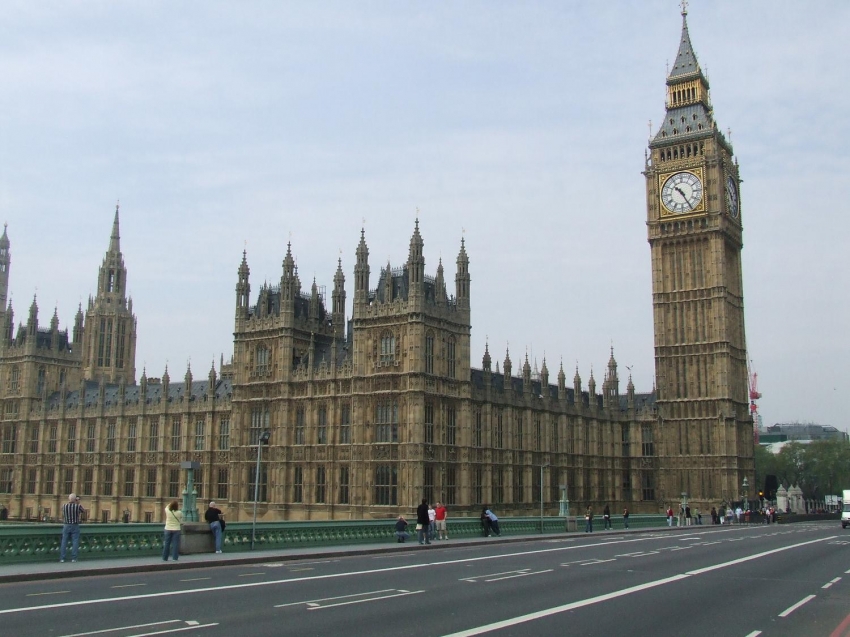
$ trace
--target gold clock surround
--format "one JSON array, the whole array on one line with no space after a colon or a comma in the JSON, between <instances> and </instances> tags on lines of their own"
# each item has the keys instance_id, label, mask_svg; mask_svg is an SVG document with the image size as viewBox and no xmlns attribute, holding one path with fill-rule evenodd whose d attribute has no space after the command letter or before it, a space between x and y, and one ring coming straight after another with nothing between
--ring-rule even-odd
<instances>
[{"instance_id":1,"label":"gold clock surround","mask_svg":"<svg viewBox=\"0 0 850 637\"><path fill-rule=\"evenodd\" d=\"M680 169L658 174L658 200L661 218L681 218L699 214L705 214L707 210L706 207L706 201L708 196L706 183L703 166ZM694 209L687 212L679 213L669 210L662 200L662 192L665 182L673 175L684 172L691 174L698 178L702 185L703 190L703 194L701 199Z\"/></svg>"}]
</instances>

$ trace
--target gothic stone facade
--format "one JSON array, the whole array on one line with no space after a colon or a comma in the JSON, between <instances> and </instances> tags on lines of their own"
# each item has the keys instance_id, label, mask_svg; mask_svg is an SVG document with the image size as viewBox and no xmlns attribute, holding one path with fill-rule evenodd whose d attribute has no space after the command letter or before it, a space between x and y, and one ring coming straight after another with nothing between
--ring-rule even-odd
<instances>
[{"instance_id":1,"label":"gothic stone facade","mask_svg":"<svg viewBox=\"0 0 850 637\"><path fill-rule=\"evenodd\" d=\"M94 520L160 520L165 503L181 494L185 479L177 467L182 459L199 461L198 496L217 499L233 519L249 519L253 500L257 442L264 430L271 434L259 475L260 519L336 519L386 517L409 512L422 497L445 502L457 513L475 514L485 502L505 514L537 513L541 498L551 514L565 497L574 511L589 504L657 513L685 493L701 508L740 498L740 481L752 472L752 426L747 416L738 173L730 145L717 130L708 98L708 84L697 64L684 20L678 59L668 78L668 113L646 160L648 230L652 256L657 392L637 395L630 380L623 396L612 350L599 394L592 372L585 389L577 369L569 387L562 367L551 384L546 360L539 372L525 359L517 376L507 351L500 370L486 347L480 370L470 367L471 277L463 240L456 261L453 295L448 294L442 262L433 277L426 274L418 222L412 234L406 263L380 267L375 288L370 288L369 252L363 232L355 252L353 314L346 318L345 277L339 262L329 302L316 282L304 293L289 245L278 285L263 285L252 304L249 267L245 253L237 275L233 358L197 382L188 369L182 383L171 383L167 368L161 379L135 377L136 320L125 294L127 274L120 250L117 208L109 247L85 316L78 310L71 338L54 316L49 329L40 328L35 300L27 324L13 334L13 308L5 305L11 261L7 234L0 238L0 292L4 332L0 344L0 400L3 416L0 446L0 500L17 518L55 517L68 492L81 493Z\"/></svg>"}]
</instances>

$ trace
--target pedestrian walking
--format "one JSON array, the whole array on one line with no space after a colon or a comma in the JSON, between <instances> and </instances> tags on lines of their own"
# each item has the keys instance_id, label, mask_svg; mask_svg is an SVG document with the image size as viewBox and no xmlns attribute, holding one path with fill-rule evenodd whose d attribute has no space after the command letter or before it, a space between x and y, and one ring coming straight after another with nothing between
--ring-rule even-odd
<instances>
[{"instance_id":1,"label":"pedestrian walking","mask_svg":"<svg viewBox=\"0 0 850 637\"><path fill-rule=\"evenodd\" d=\"M666 512L668 527L672 527L673 523L673 515L674 517L672 506L668 506L668 508Z\"/></svg>"},{"instance_id":2,"label":"pedestrian walking","mask_svg":"<svg viewBox=\"0 0 850 637\"><path fill-rule=\"evenodd\" d=\"M623 515L624 529L629 529L629 513L628 508L624 508Z\"/></svg>"},{"instance_id":3,"label":"pedestrian walking","mask_svg":"<svg viewBox=\"0 0 850 637\"><path fill-rule=\"evenodd\" d=\"M165 523L163 541L163 548L162 557L163 561L168 561L169 554L175 562L179 560L179 551L181 532L181 526L183 519L183 515L178 501L174 499L165 509Z\"/></svg>"},{"instance_id":4,"label":"pedestrian walking","mask_svg":"<svg viewBox=\"0 0 850 637\"><path fill-rule=\"evenodd\" d=\"M711 511L710 509L711 521L712 525L714 525L718 524L718 516L716 507L712 506Z\"/></svg>"},{"instance_id":5,"label":"pedestrian walking","mask_svg":"<svg viewBox=\"0 0 850 637\"><path fill-rule=\"evenodd\" d=\"M64 564L65 560L67 544L70 538L72 544L71 561L77 562L80 540L80 524L84 515L84 510L76 494L72 493L68 496L68 501L63 507L62 511L63 523L62 536L60 548L60 562Z\"/></svg>"},{"instance_id":6,"label":"pedestrian walking","mask_svg":"<svg viewBox=\"0 0 850 637\"><path fill-rule=\"evenodd\" d=\"M423 499L421 503L417 508L417 523L416 527L418 543L421 545L426 544L430 545L430 531L429 533L430 521L428 511L429 508L427 499Z\"/></svg>"},{"instance_id":7,"label":"pedestrian walking","mask_svg":"<svg viewBox=\"0 0 850 637\"><path fill-rule=\"evenodd\" d=\"M588 506L585 513L586 524L585 533L593 533L593 510L591 506Z\"/></svg>"},{"instance_id":8,"label":"pedestrian walking","mask_svg":"<svg viewBox=\"0 0 850 637\"><path fill-rule=\"evenodd\" d=\"M436 527L438 539L447 540L448 538L446 522L447 520L447 509L442 503L438 502L435 508L435 515Z\"/></svg>"},{"instance_id":9,"label":"pedestrian walking","mask_svg":"<svg viewBox=\"0 0 850 637\"><path fill-rule=\"evenodd\" d=\"M691 527L692 523L692 517L691 510L689 505L685 505L685 513L686 525Z\"/></svg>"},{"instance_id":10,"label":"pedestrian walking","mask_svg":"<svg viewBox=\"0 0 850 637\"><path fill-rule=\"evenodd\" d=\"M208 508L205 513L204 519L208 524L214 536L216 554L222 554L223 537L225 528L224 514L216 505L215 501L210 501Z\"/></svg>"},{"instance_id":11,"label":"pedestrian walking","mask_svg":"<svg viewBox=\"0 0 850 637\"><path fill-rule=\"evenodd\" d=\"M613 529L610 513L610 509L608 504L606 502L603 512L604 530Z\"/></svg>"}]
</instances>

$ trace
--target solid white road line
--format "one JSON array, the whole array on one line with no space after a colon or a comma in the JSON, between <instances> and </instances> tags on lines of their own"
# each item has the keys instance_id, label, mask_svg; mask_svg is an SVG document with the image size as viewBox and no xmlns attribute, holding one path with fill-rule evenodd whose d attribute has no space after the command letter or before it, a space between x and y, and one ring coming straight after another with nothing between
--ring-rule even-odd
<instances>
[{"instance_id":1,"label":"solid white road line","mask_svg":"<svg viewBox=\"0 0 850 637\"><path fill-rule=\"evenodd\" d=\"M443 637L470 637L517 625L595 604L685 579L722 568L724 568L784 551L830 540L836 536L812 540L767 551L678 575L661 579L594 597L497 622L449 634ZM783 612L788 613L810 600L808 598Z\"/></svg>"},{"instance_id":2,"label":"solid white road line","mask_svg":"<svg viewBox=\"0 0 850 637\"><path fill-rule=\"evenodd\" d=\"M181 620L174 619L176 620L171 620L148 623L114 628L66 635L60 637L83 637L91 635L103 634L111 632L116 632L167 624L174 623L180 623Z\"/></svg>"},{"instance_id":3,"label":"solid white road line","mask_svg":"<svg viewBox=\"0 0 850 637\"><path fill-rule=\"evenodd\" d=\"M136 584L116 585L109 588L116 589L125 588L136 587L145 586L148 584L144 583L134 583Z\"/></svg>"},{"instance_id":4,"label":"solid white road line","mask_svg":"<svg viewBox=\"0 0 850 637\"><path fill-rule=\"evenodd\" d=\"M189 582L196 581L209 580L213 578L209 577L197 577L199 578L182 579L178 581L183 582Z\"/></svg>"},{"instance_id":5,"label":"solid white road line","mask_svg":"<svg viewBox=\"0 0 850 637\"><path fill-rule=\"evenodd\" d=\"M798 602L788 608L779 614L779 617L787 617L797 609L802 606L816 597L817 596L812 594L807 596Z\"/></svg>"},{"instance_id":6,"label":"solid white road line","mask_svg":"<svg viewBox=\"0 0 850 637\"><path fill-rule=\"evenodd\" d=\"M27 597L34 596L42 596L60 594L65 594L71 592L66 590L67 591L55 591L47 592L35 593L31 593L26 595Z\"/></svg>"}]
</instances>

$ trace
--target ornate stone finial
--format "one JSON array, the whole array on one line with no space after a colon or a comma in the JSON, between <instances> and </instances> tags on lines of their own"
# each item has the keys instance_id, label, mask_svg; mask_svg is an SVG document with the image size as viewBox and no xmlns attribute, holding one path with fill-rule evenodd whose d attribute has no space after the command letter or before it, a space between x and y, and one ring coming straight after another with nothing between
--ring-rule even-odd
<instances>
[{"instance_id":1,"label":"ornate stone finial","mask_svg":"<svg viewBox=\"0 0 850 637\"><path fill-rule=\"evenodd\" d=\"M687 15L688 1L689 0L681 0L680 7L681 5L681 14L683 17Z\"/></svg>"}]
</instances>

